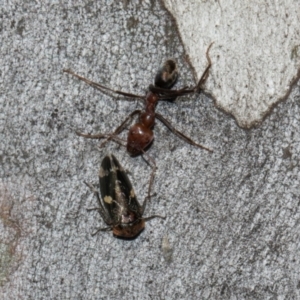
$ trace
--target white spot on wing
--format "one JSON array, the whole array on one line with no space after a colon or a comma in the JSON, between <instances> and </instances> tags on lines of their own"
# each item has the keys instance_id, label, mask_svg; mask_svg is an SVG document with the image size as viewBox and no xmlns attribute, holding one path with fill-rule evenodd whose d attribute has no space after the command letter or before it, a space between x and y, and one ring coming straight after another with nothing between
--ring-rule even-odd
<instances>
[{"instance_id":1,"label":"white spot on wing","mask_svg":"<svg viewBox=\"0 0 300 300\"><path fill-rule=\"evenodd\" d=\"M133 189L131 189L130 194L130 198L134 198L135 197L135 193Z\"/></svg>"},{"instance_id":2,"label":"white spot on wing","mask_svg":"<svg viewBox=\"0 0 300 300\"><path fill-rule=\"evenodd\" d=\"M110 196L105 196L103 200L104 200L105 203L111 204L113 201L112 197Z\"/></svg>"},{"instance_id":3,"label":"white spot on wing","mask_svg":"<svg viewBox=\"0 0 300 300\"><path fill-rule=\"evenodd\" d=\"M109 172L110 171L104 170L101 166L99 172L99 177L102 178L106 176L108 176Z\"/></svg>"}]
</instances>

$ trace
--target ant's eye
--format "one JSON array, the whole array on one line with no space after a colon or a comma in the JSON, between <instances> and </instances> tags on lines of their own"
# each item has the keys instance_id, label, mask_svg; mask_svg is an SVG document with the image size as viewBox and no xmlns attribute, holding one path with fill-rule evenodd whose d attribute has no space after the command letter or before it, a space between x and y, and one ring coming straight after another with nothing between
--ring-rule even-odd
<instances>
[{"instance_id":1,"label":"ant's eye","mask_svg":"<svg viewBox=\"0 0 300 300\"><path fill-rule=\"evenodd\" d=\"M176 63L174 60L167 60L158 71L155 77L155 86L162 88L170 89L175 83L178 77L178 71Z\"/></svg>"}]
</instances>

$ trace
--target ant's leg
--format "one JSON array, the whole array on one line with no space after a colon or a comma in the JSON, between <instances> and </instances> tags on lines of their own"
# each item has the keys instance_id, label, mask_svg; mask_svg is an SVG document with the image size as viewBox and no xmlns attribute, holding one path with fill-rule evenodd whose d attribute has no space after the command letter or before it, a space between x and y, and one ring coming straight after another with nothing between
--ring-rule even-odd
<instances>
[{"instance_id":1,"label":"ant's leg","mask_svg":"<svg viewBox=\"0 0 300 300\"><path fill-rule=\"evenodd\" d=\"M143 203L141 209L141 214L143 214L145 210L147 202L150 201L151 201L151 197L150 192L151 194L151 188L153 184L156 170L157 168L154 160L148 154L143 151L143 157L145 160L144 155L147 156L148 161L147 162L148 164L150 160L152 164L152 170L149 182L148 193L148 194ZM159 218L164 219L167 217L165 216L157 215L153 215L142 219L146 222L154 218Z\"/></svg>"},{"instance_id":2,"label":"ant's leg","mask_svg":"<svg viewBox=\"0 0 300 300\"><path fill-rule=\"evenodd\" d=\"M76 131L76 135L86 138L95 139L99 139L106 138L110 136L109 134L88 134L82 133L78 131Z\"/></svg>"},{"instance_id":3,"label":"ant's leg","mask_svg":"<svg viewBox=\"0 0 300 300\"><path fill-rule=\"evenodd\" d=\"M126 141L117 137L112 134L95 134L95 135L80 133L81 132L76 132L77 135L86 138L95 139L99 139L106 138L107 140L101 144L100 143L99 148L102 148L104 145L108 140L112 140L121 146L125 147L126 149L126 145L122 144L122 142Z\"/></svg>"},{"instance_id":4,"label":"ant's leg","mask_svg":"<svg viewBox=\"0 0 300 300\"><path fill-rule=\"evenodd\" d=\"M166 219L166 216L157 215L153 215L145 218L144 219L146 222L154 218L157 218Z\"/></svg>"},{"instance_id":5,"label":"ant's leg","mask_svg":"<svg viewBox=\"0 0 300 300\"><path fill-rule=\"evenodd\" d=\"M148 189L148 193L142 205L142 213L143 215L147 202L147 201L151 201L151 189L153 185L155 176L155 173L157 169L156 164L153 158L149 156L146 152L143 151L143 156L142 156L145 161L152 167L152 171L150 176ZM146 159L145 160L145 155L148 158ZM151 161L151 165L150 163Z\"/></svg>"},{"instance_id":6,"label":"ant's leg","mask_svg":"<svg viewBox=\"0 0 300 300\"><path fill-rule=\"evenodd\" d=\"M181 132L177 130L161 115L157 113L156 112L155 117L159 120L171 131L180 138L190 144L197 147L201 148L210 152L212 152L214 151L210 149L195 142L190 138L186 136Z\"/></svg>"},{"instance_id":7,"label":"ant's leg","mask_svg":"<svg viewBox=\"0 0 300 300\"><path fill-rule=\"evenodd\" d=\"M208 63L208 65L202 75L198 83L194 89L195 92L199 92L201 89L201 85L204 84L207 79L207 78L209 74L209 70L212 64L209 54L209 51L213 43L211 43L208 48L206 52L206 56Z\"/></svg>"},{"instance_id":8,"label":"ant's leg","mask_svg":"<svg viewBox=\"0 0 300 300\"><path fill-rule=\"evenodd\" d=\"M112 229L112 227L106 227L104 228L99 228L94 232L90 234L93 236L95 236L98 232L103 231L113 230Z\"/></svg>"},{"instance_id":9,"label":"ant's leg","mask_svg":"<svg viewBox=\"0 0 300 300\"><path fill-rule=\"evenodd\" d=\"M140 114L141 112L141 110L136 110L134 111L119 125L114 132L113 135L117 135L121 133L125 128L127 124L127 122L132 120L132 119L136 114Z\"/></svg>"},{"instance_id":10,"label":"ant's leg","mask_svg":"<svg viewBox=\"0 0 300 300\"><path fill-rule=\"evenodd\" d=\"M110 140L115 140L116 142L116 135L120 134L125 128L127 125L128 121L131 121L134 116L141 113L141 110L135 110L121 123L109 137L106 137L106 140L101 143L100 146L101 147L102 147Z\"/></svg>"},{"instance_id":11,"label":"ant's leg","mask_svg":"<svg viewBox=\"0 0 300 300\"><path fill-rule=\"evenodd\" d=\"M126 142L127 141L116 136L109 135L107 138L107 140L103 142L99 145L99 148L103 148L106 143L106 142L111 140L118 144L119 145L126 148L127 147Z\"/></svg>"},{"instance_id":12,"label":"ant's leg","mask_svg":"<svg viewBox=\"0 0 300 300\"><path fill-rule=\"evenodd\" d=\"M77 74L71 70L67 69L65 69L62 71L72 75L83 81L94 88L99 90L103 92L103 90L105 90L121 95L128 97L134 98L136 99L140 99L144 100L146 96L142 96L129 93L120 91L118 90L114 90L112 89L90 80Z\"/></svg>"},{"instance_id":13,"label":"ant's leg","mask_svg":"<svg viewBox=\"0 0 300 300\"><path fill-rule=\"evenodd\" d=\"M102 133L96 134L87 134L76 131L76 133L77 135L85 138L96 139L107 139L99 146L101 147L107 142L112 139L113 140L117 142L118 142L118 139L115 137L124 130L126 126L128 121L130 121L133 117L135 115L141 112L141 110L136 110L130 114L112 134L100 134Z\"/></svg>"}]
</instances>

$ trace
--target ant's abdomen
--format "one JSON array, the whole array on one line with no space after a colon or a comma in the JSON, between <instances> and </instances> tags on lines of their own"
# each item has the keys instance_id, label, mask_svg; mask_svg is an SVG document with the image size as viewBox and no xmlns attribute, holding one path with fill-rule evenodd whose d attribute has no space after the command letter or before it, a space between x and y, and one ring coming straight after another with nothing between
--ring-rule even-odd
<instances>
[{"instance_id":1,"label":"ant's abdomen","mask_svg":"<svg viewBox=\"0 0 300 300\"><path fill-rule=\"evenodd\" d=\"M153 131L148 127L141 123L136 123L138 124L133 125L129 130L127 142L127 151L133 156L135 156L141 154L145 148L146 148L150 145L154 138Z\"/></svg>"}]
</instances>

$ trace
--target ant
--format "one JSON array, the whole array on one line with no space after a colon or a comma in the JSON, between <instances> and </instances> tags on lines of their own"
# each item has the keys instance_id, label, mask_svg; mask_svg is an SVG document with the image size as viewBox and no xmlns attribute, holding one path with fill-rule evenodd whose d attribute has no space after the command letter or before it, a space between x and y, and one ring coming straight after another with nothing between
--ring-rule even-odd
<instances>
[{"instance_id":1,"label":"ant","mask_svg":"<svg viewBox=\"0 0 300 300\"><path fill-rule=\"evenodd\" d=\"M139 121L130 127L127 140L127 150L131 156L136 156L145 153L145 150L150 146L154 139L153 127L157 118L160 121L172 132L180 138L190 144L208 151L212 152L214 151L202 145L198 144L181 132L177 130L160 114L154 111L158 101L174 101L177 97L194 93L199 93L209 74L209 70L212 64L209 55L209 51L213 43L211 43L206 52L206 56L208 64L197 84L191 88L187 87L177 90L170 90L176 82L178 77L178 71L176 63L174 60L167 60L158 71L155 78L155 85L150 84L146 96L137 95L112 89L95 82L89 80L77 74L70 70L63 70L63 71L72 75L83 81L89 85L101 91L108 91L120 95L144 101L144 110L135 110L119 125L113 133L109 134L85 134L80 132L76 132L77 135L87 138L96 139L105 139L101 146L109 140L113 140L119 144L121 140L117 137L125 128L135 115L139 115Z\"/></svg>"}]
</instances>

